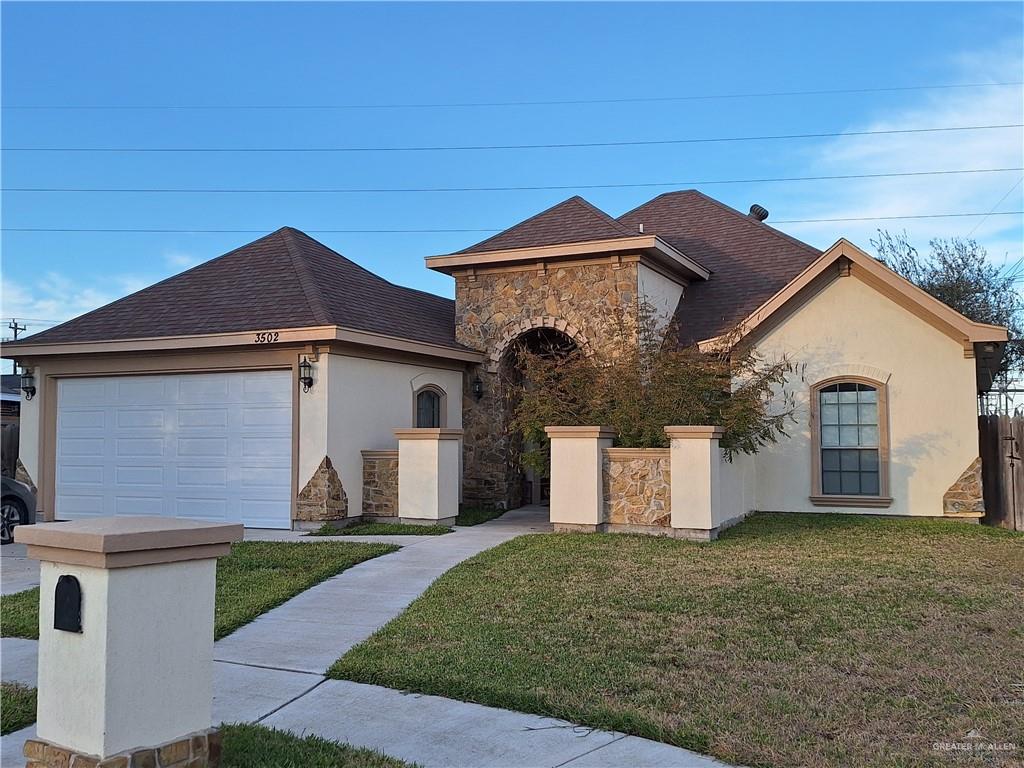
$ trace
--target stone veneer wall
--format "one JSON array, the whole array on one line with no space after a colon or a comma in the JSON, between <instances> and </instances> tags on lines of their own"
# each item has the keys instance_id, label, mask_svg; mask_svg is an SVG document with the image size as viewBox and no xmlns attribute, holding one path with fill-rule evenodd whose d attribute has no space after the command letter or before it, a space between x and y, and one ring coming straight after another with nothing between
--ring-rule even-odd
<instances>
[{"instance_id":1,"label":"stone veneer wall","mask_svg":"<svg viewBox=\"0 0 1024 768\"><path fill-rule=\"evenodd\" d=\"M348 500L340 478L329 457L325 456L319 467L297 497L296 521L325 521L341 519L347 517Z\"/></svg>"},{"instance_id":2,"label":"stone veneer wall","mask_svg":"<svg viewBox=\"0 0 1024 768\"><path fill-rule=\"evenodd\" d=\"M463 401L464 457L463 496L467 504L502 504L515 507L520 501L517 442L508 432L508 404L499 373L499 362L510 341L533 327L551 327L563 332L583 348L598 353L610 351L622 318L626 323L635 322L638 285L636 261L613 262L609 257L571 265L538 267L456 275L456 339L462 344L486 353L489 361L466 373ZM471 385L476 375L482 380L484 395L479 402L472 396Z\"/></svg>"},{"instance_id":3,"label":"stone veneer wall","mask_svg":"<svg viewBox=\"0 0 1024 768\"><path fill-rule=\"evenodd\" d=\"M978 456L945 493L943 497L943 515L962 515L972 513L984 514L985 510L982 479L982 459Z\"/></svg>"},{"instance_id":4,"label":"stone veneer wall","mask_svg":"<svg viewBox=\"0 0 1024 768\"><path fill-rule=\"evenodd\" d=\"M602 464L602 479L604 503L604 521L611 525L650 526L669 527L671 523L671 492L670 449L643 449L613 448L603 451Z\"/></svg>"},{"instance_id":5,"label":"stone veneer wall","mask_svg":"<svg viewBox=\"0 0 1024 768\"><path fill-rule=\"evenodd\" d=\"M221 753L221 734L217 728L193 734L157 747L133 749L101 760L96 757L75 752L39 739L29 739L24 743L23 754L27 759L26 768L216 768L220 765Z\"/></svg>"},{"instance_id":6,"label":"stone veneer wall","mask_svg":"<svg viewBox=\"0 0 1024 768\"><path fill-rule=\"evenodd\" d=\"M380 517L398 517L398 475L399 459L397 450L390 451L362 451L363 471L362 514Z\"/></svg>"}]
</instances>

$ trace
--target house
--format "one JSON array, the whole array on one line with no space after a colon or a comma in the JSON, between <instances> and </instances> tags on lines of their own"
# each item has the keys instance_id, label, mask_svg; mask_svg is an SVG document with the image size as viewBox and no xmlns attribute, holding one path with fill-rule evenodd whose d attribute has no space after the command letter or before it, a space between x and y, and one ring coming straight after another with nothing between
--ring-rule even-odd
<instances>
[{"instance_id":1,"label":"house","mask_svg":"<svg viewBox=\"0 0 1024 768\"><path fill-rule=\"evenodd\" d=\"M0 445L2 449L0 459L4 476L14 476L18 452L18 437L20 414L20 376L16 374L3 374L0 378Z\"/></svg>"},{"instance_id":2,"label":"house","mask_svg":"<svg viewBox=\"0 0 1024 768\"><path fill-rule=\"evenodd\" d=\"M21 468L38 486L43 519L138 513L239 521L258 527L302 527L330 520L399 516L397 429L422 428L461 441L459 497L464 503L514 505L539 498L539 478L529 484L517 462L518 440L508 432L503 370L513 344L545 343L596 351L609 344L618 318L634 313L642 300L677 318L684 344L708 344L735 327L764 355L790 354L798 369L788 386L797 399L797 422L790 437L758 454L749 505L764 510L867 512L901 515L981 514L976 394L987 387L1007 336L1005 329L970 321L904 280L843 239L824 253L770 227L759 205L746 215L693 190L666 193L615 219L576 196L461 252L426 258L427 267L454 277L455 301L391 284L295 229L286 228L83 316L6 346L3 353L34 373L34 394L23 398Z\"/></svg>"}]
</instances>

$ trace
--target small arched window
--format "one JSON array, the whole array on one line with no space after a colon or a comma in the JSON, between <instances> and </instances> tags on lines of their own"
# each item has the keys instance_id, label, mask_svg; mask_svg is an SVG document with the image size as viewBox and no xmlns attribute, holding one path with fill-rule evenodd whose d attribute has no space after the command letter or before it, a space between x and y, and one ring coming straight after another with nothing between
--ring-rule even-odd
<instances>
[{"instance_id":1,"label":"small arched window","mask_svg":"<svg viewBox=\"0 0 1024 768\"><path fill-rule=\"evenodd\" d=\"M888 501L888 479L887 398L884 384L860 379L825 381L813 388L812 399L815 417L812 429L815 457L814 485L811 496L837 503L836 497L844 497L854 505L859 499L867 504L870 500Z\"/></svg>"},{"instance_id":2,"label":"small arched window","mask_svg":"<svg viewBox=\"0 0 1024 768\"><path fill-rule=\"evenodd\" d=\"M415 427L420 428L438 428L442 426L442 393L433 388L425 388L416 393L415 408Z\"/></svg>"}]
</instances>

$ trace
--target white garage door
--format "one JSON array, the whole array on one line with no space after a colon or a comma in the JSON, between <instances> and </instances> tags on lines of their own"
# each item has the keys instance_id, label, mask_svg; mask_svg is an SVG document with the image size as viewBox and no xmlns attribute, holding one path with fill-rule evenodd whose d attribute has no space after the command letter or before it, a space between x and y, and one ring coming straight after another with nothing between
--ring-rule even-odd
<instances>
[{"instance_id":1,"label":"white garage door","mask_svg":"<svg viewBox=\"0 0 1024 768\"><path fill-rule=\"evenodd\" d=\"M58 382L56 519L70 520L102 515L162 515L212 521L240 522L251 527L290 528L292 399L290 371L136 376L64 379Z\"/></svg>"}]
</instances>

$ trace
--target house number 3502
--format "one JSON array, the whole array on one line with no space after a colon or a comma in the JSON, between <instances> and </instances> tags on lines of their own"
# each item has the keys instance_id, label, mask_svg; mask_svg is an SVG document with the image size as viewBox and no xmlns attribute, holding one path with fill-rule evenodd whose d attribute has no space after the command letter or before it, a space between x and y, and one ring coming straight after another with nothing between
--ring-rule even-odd
<instances>
[{"instance_id":1,"label":"house number 3502","mask_svg":"<svg viewBox=\"0 0 1024 768\"><path fill-rule=\"evenodd\" d=\"M255 334L254 343L261 344L278 342L279 338L279 332L273 331L275 332L263 332Z\"/></svg>"}]
</instances>

